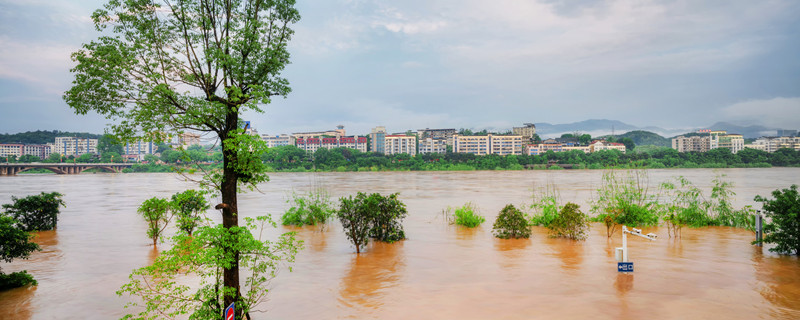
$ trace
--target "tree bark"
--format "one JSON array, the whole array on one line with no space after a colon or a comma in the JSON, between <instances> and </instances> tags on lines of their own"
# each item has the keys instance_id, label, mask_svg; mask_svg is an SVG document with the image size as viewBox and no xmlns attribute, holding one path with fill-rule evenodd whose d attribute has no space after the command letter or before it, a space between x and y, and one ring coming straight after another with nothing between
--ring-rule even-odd
<instances>
[{"instance_id":1,"label":"tree bark","mask_svg":"<svg viewBox=\"0 0 800 320\"><path fill-rule=\"evenodd\" d=\"M223 162L223 177L221 183L221 193L222 201L225 205L222 209L222 220L224 228L230 228L238 226L238 218L237 185L238 177L234 168L237 162L235 150L229 150L226 146L229 130L218 134L222 144ZM234 257L234 261L230 268L223 268L223 286L233 288L236 292L235 296L225 295L223 309L235 301L241 301L241 295L239 281L239 252L233 252ZM226 127L232 130L236 130L238 123L238 114L229 111L226 120ZM236 307L237 313L241 312L241 307Z\"/></svg>"}]
</instances>

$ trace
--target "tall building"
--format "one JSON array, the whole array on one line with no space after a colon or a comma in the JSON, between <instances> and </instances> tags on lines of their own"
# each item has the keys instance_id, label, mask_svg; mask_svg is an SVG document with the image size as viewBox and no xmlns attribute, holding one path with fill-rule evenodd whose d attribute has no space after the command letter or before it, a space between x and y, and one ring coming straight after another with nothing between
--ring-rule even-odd
<instances>
[{"instance_id":1,"label":"tall building","mask_svg":"<svg viewBox=\"0 0 800 320\"><path fill-rule=\"evenodd\" d=\"M717 141L717 148L725 148L730 149L732 153L736 153L744 148L744 139L742 135L738 134L727 134L718 136Z\"/></svg>"},{"instance_id":2,"label":"tall building","mask_svg":"<svg viewBox=\"0 0 800 320\"><path fill-rule=\"evenodd\" d=\"M453 152L460 153L469 153L477 155L497 154L500 155L522 155L523 137L518 135L497 135L489 134L485 136L469 136L453 135Z\"/></svg>"},{"instance_id":3,"label":"tall building","mask_svg":"<svg viewBox=\"0 0 800 320\"><path fill-rule=\"evenodd\" d=\"M377 153L384 154L385 152L385 138L387 134L385 127L379 126L372 129L369 136L371 141L370 142L370 146L369 151Z\"/></svg>"},{"instance_id":4,"label":"tall building","mask_svg":"<svg viewBox=\"0 0 800 320\"><path fill-rule=\"evenodd\" d=\"M797 130L779 129L777 131L777 136L780 137L793 137L797 136L798 131Z\"/></svg>"},{"instance_id":5,"label":"tall building","mask_svg":"<svg viewBox=\"0 0 800 320\"><path fill-rule=\"evenodd\" d=\"M524 123L524 127L513 127L511 132L515 135L519 135L523 137L523 139L528 140L525 142L533 142L533 137L536 133L536 128L534 124L532 123Z\"/></svg>"},{"instance_id":6,"label":"tall building","mask_svg":"<svg viewBox=\"0 0 800 320\"><path fill-rule=\"evenodd\" d=\"M415 136L399 135L386 135L384 138L384 154L390 155L395 154L408 154L415 157L417 145Z\"/></svg>"},{"instance_id":7,"label":"tall building","mask_svg":"<svg viewBox=\"0 0 800 320\"><path fill-rule=\"evenodd\" d=\"M123 149L125 155L140 155L142 159L145 154L155 154L157 151L157 146L155 143L151 142L138 141L131 143L126 143Z\"/></svg>"},{"instance_id":8,"label":"tall building","mask_svg":"<svg viewBox=\"0 0 800 320\"><path fill-rule=\"evenodd\" d=\"M81 138L73 137L56 137L54 144L49 144L51 147L52 153L58 153L67 156L79 156L88 153L97 154L97 149L98 139Z\"/></svg>"},{"instance_id":9,"label":"tall building","mask_svg":"<svg viewBox=\"0 0 800 320\"><path fill-rule=\"evenodd\" d=\"M708 136L694 136L690 137L680 136L672 139L672 148L677 150L679 152L689 152L693 151L698 152L706 152L713 149L722 148L730 149L732 153L736 153L744 148L744 139L742 135L738 134L729 134L723 130L712 131L708 130L700 130L699 133L708 133Z\"/></svg>"}]
</instances>

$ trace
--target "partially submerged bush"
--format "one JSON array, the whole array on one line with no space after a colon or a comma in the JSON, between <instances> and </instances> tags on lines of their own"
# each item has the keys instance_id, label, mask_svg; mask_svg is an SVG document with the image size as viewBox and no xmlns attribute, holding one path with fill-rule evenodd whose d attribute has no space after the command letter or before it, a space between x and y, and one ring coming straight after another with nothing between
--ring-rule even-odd
<instances>
[{"instance_id":1,"label":"partially submerged bush","mask_svg":"<svg viewBox=\"0 0 800 320\"><path fill-rule=\"evenodd\" d=\"M12 204L3 204L4 214L14 218L18 223L18 227L26 231L42 231L55 229L57 227L59 208L66 205L62 199L63 195L57 192L47 193L42 192L38 195L33 195L22 198L12 197Z\"/></svg>"},{"instance_id":2,"label":"partially submerged bush","mask_svg":"<svg viewBox=\"0 0 800 320\"><path fill-rule=\"evenodd\" d=\"M337 215L349 240L353 243L359 253L368 243L370 238L385 242L394 242L406 238L401 223L407 214L405 206L397 197L397 193L385 197L377 193L368 195L359 191L355 197L342 197Z\"/></svg>"},{"instance_id":3,"label":"partially submerged bush","mask_svg":"<svg viewBox=\"0 0 800 320\"><path fill-rule=\"evenodd\" d=\"M334 215L336 211L328 193L324 188L316 188L306 194L300 195L296 193L292 194L291 199L286 202L292 203L292 207L283 214L281 221L283 225L293 225L297 226L310 225L315 225L327 222Z\"/></svg>"},{"instance_id":4,"label":"partially submerged bush","mask_svg":"<svg viewBox=\"0 0 800 320\"><path fill-rule=\"evenodd\" d=\"M500 212L493 225L493 232L496 237L501 239L518 238L529 238L531 234L531 231L527 221L523 213L514 206L508 203Z\"/></svg>"},{"instance_id":5,"label":"partially submerged bush","mask_svg":"<svg viewBox=\"0 0 800 320\"><path fill-rule=\"evenodd\" d=\"M560 198L560 195L554 184L549 184L548 186L532 195L533 202L530 206L531 213L530 224L540 226L549 227L558 215Z\"/></svg>"},{"instance_id":6,"label":"partially submerged bush","mask_svg":"<svg viewBox=\"0 0 800 320\"><path fill-rule=\"evenodd\" d=\"M467 204L455 209L454 216L455 217L454 222L455 224L460 225L471 228L476 227L485 222L485 218L479 214L476 206L470 202L465 203Z\"/></svg>"},{"instance_id":7,"label":"partially submerged bush","mask_svg":"<svg viewBox=\"0 0 800 320\"><path fill-rule=\"evenodd\" d=\"M609 239L621 225L634 226L650 226L657 225L659 220L659 204L656 196L649 193L647 172L643 170L629 170L624 177L619 177L612 171L604 172L602 185L596 192L596 198L592 204L592 211L598 214L591 220L605 223L607 230L607 235Z\"/></svg>"},{"instance_id":8,"label":"partially submerged bush","mask_svg":"<svg viewBox=\"0 0 800 320\"><path fill-rule=\"evenodd\" d=\"M586 233L589 227L587 216L581 211L576 203L568 202L561 210L549 227L551 236L558 237L564 237L576 240L584 240L586 237Z\"/></svg>"},{"instance_id":9,"label":"partially submerged bush","mask_svg":"<svg viewBox=\"0 0 800 320\"><path fill-rule=\"evenodd\" d=\"M769 251L785 254L791 254L800 255L800 195L798 192L797 185L792 185L789 189L777 190L772 192L773 199L756 196L754 201L762 202L767 217L771 219L764 227L764 235L763 242L777 244Z\"/></svg>"}]
</instances>

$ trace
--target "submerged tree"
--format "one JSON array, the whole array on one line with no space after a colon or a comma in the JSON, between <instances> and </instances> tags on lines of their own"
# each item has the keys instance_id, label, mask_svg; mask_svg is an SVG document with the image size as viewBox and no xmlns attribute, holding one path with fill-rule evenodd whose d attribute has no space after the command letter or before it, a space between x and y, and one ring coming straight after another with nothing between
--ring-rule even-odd
<instances>
[{"instance_id":1,"label":"submerged tree","mask_svg":"<svg viewBox=\"0 0 800 320\"><path fill-rule=\"evenodd\" d=\"M39 246L35 243L31 242L32 234L24 230L19 226L17 221L10 217L0 215L0 261L9 262L16 258L27 259L32 251L39 250ZM29 284L37 285L37 282L25 271L16 272L6 275L0 270L0 290L2 290L19 287Z\"/></svg>"},{"instance_id":2,"label":"submerged tree","mask_svg":"<svg viewBox=\"0 0 800 320\"><path fill-rule=\"evenodd\" d=\"M211 172L203 182L221 193L222 226L229 231L239 225L237 190L240 184L252 186L267 180L262 163L256 154L264 149L262 140L244 133L240 126L241 116L247 111L263 112L262 105L269 103L273 96L286 96L290 91L288 81L279 75L289 62L288 44L294 32L290 27L300 19L294 0L244 0L222 1L188 0L150 0L134 1L110 0L104 8L96 11L92 17L98 30L111 29L104 36L85 45L71 57L78 64L71 70L74 74L73 86L64 95L67 104L80 114L96 112L114 121L112 132L123 142L140 139L162 140L166 135L187 130L213 134L222 144L223 164L221 172ZM225 306L237 301L237 319L247 312L240 289L239 262L243 253L237 245L227 245L217 248L232 259L221 266L223 296L220 304Z\"/></svg>"},{"instance_id":3,"label":"submerged tree","mask_svg":"<svg viewBox=\"0 0 800 320\"><path fill-rule=\"evenodd\" d=\"M42 231L55 229L57 227L59 208L65 206L64 201L60 198L64 196L58 192L46 193L43 192L38 195L33 195L22 198L12 197L12 204L3 204L4 214L9 216L16 220L18 227L25 231Z\"/></svg>"},{"instance_id":4,"label":"submerged tree","mask_svg":"<svg viewBox=\"0 0 800 320\"><path fill-rule=\"evenodd\" d=\"M137 211L145 220L148 224L147 232L147 236L153 240L154 247L157 246L158 240L172 218L169 214L170 204L168 200L155 197L148 199L141 204Z\"/></svg>"},{"instance_id":5,"label":"submerged tree","mask_svg":"<svg viewBox=\"0 0 800 320\"><path fill-rule=\"evenodd\" d=\"M178 229L184 231L190 236L201 221L201 214L210 208L202 192L195 190L186 190L186 191L172 195L170 204L174 215L177 216L176 223Z\"/></svg>"},{"instance_id":6,"label":"submerged tree","mask_svg":"<svg viewBox=\"0 0 800 320\"><path fill-rule=\"evenodd\" d=\"M754 201L762 202L767 217L772 220L765 225L763 242L777 244L770 251L786 254L791 254L800 255L800 196L797 185L792 185L789 189L775 190L772 193L773 199L766 198L761 196L756 196Z\"/></svg>"},{"instance_id":7,"label":"submerged tree","mask_svg":"<svg viewBox=\"0 0 800 320\"><path fill-rule=\"evenodd\" d=\"M503 239L516 238L529 238L531 234L531 230L523 213L510 203L500 211L493 225L493 232L495 237Z\"/></svg>"}]
</instances>

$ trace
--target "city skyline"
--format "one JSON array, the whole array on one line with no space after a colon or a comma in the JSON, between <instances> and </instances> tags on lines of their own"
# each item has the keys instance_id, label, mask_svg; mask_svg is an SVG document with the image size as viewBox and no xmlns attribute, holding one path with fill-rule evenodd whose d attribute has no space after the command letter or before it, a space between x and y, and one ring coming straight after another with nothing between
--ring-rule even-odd
<instances>
[{"instance_id":1,"label":"city skyline","mask_svg":"<svg viewBox=\"0 0 800 320\"><path fill-rule=\"evenodd\" d=\"M290 45L292 63L284 72L294 91L285 99L276 97L263 114L246 115L261 133L275 134L322 129L341 123L351 132L366 132L379 124L391 129L452 128L496 129L513 127L523 122L569 123L587 119L613 119L641 126L672 128L701 127L724 121L788 128L800 128L800 60L800 4L792 1L730 1L724 6L696 2L550 1L510 1L501 5L476 1L414 1L396 4L385 1L340 1L297 4L303 18L295 27L296 33ZM88 16L106 1L6 1L0 4L0 87L1 133L43 130L102 132L107 121L96 115L75 115L60 98L72 79L69 54L98 36Z\"/></svg>"}]
</instances>

